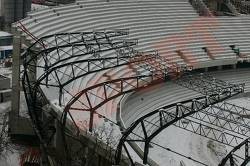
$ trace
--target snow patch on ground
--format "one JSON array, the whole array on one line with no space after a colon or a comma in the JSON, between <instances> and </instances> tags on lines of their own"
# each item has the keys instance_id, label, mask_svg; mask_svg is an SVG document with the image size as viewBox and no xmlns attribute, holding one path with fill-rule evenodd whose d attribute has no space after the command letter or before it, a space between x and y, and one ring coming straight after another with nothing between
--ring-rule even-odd
<instances>
[{"instance_id":1,"label":"snow patch on ground","mask_svg":"<svg viewBox=\"0 0 250 166\"><path fill-rule=\"evenodd\" d=\"M184 130L172 126L167 129L163 131L152 141L166 148L168 148L174 151L198 161L199 161L210 166L218 165L219 161L223 158L217 155L223 153L223 157L227 151L224 146L222 146L208 139ZM157 146L158 145L151 145L154 147L150 149L150 154L151 158L155 160L158 164L162 166L166 165L173 166L180 166L181 164L187 166L198 166L203 165L193 161Z\"/></svg>"}]
</instances>

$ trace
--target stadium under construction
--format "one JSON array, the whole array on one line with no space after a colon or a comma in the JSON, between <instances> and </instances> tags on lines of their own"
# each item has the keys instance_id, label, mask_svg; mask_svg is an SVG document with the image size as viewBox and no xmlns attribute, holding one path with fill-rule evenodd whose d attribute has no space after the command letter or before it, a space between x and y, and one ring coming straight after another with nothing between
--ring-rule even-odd
<instances>
[{"instance_id":1,"label":"stadium under construction","mask_svg":"<svg viewBox=\"0 0 250 166\"><path fill-rule=\"evenodd\" d=\"M153 166L250 166L249 146L250 135L250 1L236 0L92 0L24 0L20 1L8 0L2 2L1 28L13 35L13 50L0 66L0 139L0 147L4 147L8 144L15 144L25 147L20 156L19 165L24 166L134 166L148 165ZM1 105L11 100L10 111L1 111Z\"/></svg>"}]
</instances>

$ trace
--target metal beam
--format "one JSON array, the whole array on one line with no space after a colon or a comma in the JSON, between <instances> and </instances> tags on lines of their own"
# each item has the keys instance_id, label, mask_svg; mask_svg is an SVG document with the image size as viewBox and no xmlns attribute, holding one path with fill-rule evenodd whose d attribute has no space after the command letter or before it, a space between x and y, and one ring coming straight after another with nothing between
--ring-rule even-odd
<instances>
[{"instance_id":1,"label":"metal beam","mask_svg":"<svg viewBox=\"0 0 250 166\"><path fill-rule=\"evenodd\" d=\"M64 110L65 114L64 114L66 117L69 112L70 114L70 110L82 111L86 111L90 112L89 131L93 131L93 117L97 109L99 108L109 101L120 96L133 91L143 89L150 86L154 85L157 83L163 82L165 77L164 76L154 75L140 75L138 76L121 78L108 81L97 84L87 88L79 92L75 95L72 98L66 105ZM98 91L99 90L103 90L102 92L104 93L92 93L92 91ZM98 98L98 100L97 101L91 100L88 99L91 97ZM163 79L159 79L159 77L161 78Z\"/></svg>"},{"instance_id":2,"label":"metal beam","mask_svg":"<svg viewBox=\"0 0 250 166\"><path fill-rule=\"evenodd\" d=\"M238 86L239 87L244 87L244 84L232 84L225 81L220 80L208 74L200 73L184 73L181 77L175 80L175 83L179 85L198 92L204 95L208 95L216 93L223 93L223 91L228 91L228 89L234 88Z\"/></svg>"},{"instance_id":3,"label":"metal beam","mask_svg":"<svg viewBox=\"0 0 250 166\"><path fill-rule=\"evenodd\" d=\"M55 82L58 84L50 84L46 81L45 83L42 83L45 79L49 77L49 75L56 71L60 72L68 77L68 79L64 81L60 80L59 81L62 86L61 88L78 79L89 74L109 69L121 66L128 65L133 63L137 63L141 61L142 61L146 59L151 59L155 58L155 55L153 55L147 54L144 58L143 60L141 59L141 55L137 54L133 55L120 57L117 56L113 57L100 58L92 59L88 59L78 60L71 62L55 66L48 69L44 72L44 74L39 77L36 82L42 85L50 86L59 87L59 82ZM61 70L65 68L66 67L71 71L72 75L68 75L63 73ZM75 75L75 70L80 70L82 74ZM80 65L86 66L88 68L81 68Z\"/></svg>"},{"instance_id":4,"label":"metal beam","mask_svg":"<svg viewBox=\"0 0 250 166\"><path fill-rule=\"evenodd\" d=\"M55 75L58 75L58 71L53 70L64 66L61 63L65 62L65 60L72 59L72 62L67 64L72 68L72 64L82 63L86 62L87 63L98 61L108 60L108 58L106 59L96 56L96 51L91 48L90 49L91 45L97 45L98 47L102 44L103 47L108 47L101 50L97 50L101 52L109 50L113 50L123 48L127 48L135 42L134 40L126 40L114 39L120 36L126 35L129 33L120 31L114 32L108 31L107 33L103 32L96 32L93 36L93 32L85 33L68 33L52 35L42 38L36 41L33 45L28 48L26 52L23 56L23 63L24 69L22 77L22 82L29 113L32 121L33 128L41 143L41 148L47 158L49 154L48 146L55 131L55 128L51 128L50 124L54 124L54 116L51 114L43 110L43 107L49 104L42 90L40 89L38 81L44 80L48 83L49 82L48 77L44 77L40 80L37 80L36 71L39 67L44 69L45 76L47 72L54 71ZM75 57L81 56L84 54L75 54L74 50L79 46L82 46L88 48L86 54L93 54L94 58L92 60L94 61L75 61ZM72 52L65 57L58 58L58 60L51 63L49 61L50 56L49 53L55 49L58 53L61 48L67 48L72 49ZM38 66L37 61L39 58L43 60L45 66ZM107 36L112 41L113 47L107 42ZM62 86L61 82L59 77L55 78L60 86ZM114 57L114 59L121 59L123 58L118 56ZM92 70L88 72L97 72L100 70ZM126 54L125 59L131 54ZM95 39L91 37L96 36ZM102 40L99 42L96 40ZM75 78L78 76L74 76ZM47 160L48 163L48 157Z\"/></svg>"},{"instance_id":5,"label":"metal beam","mask_svg":"<svg viewBox=\"0 0 250 166\"><path fill-rule=\"evenodd\" d=\"M68 34L48 36L47 38L42 38L27 49L27 53L31 51L37 50L37 47L40 47L40 42L45 43L46 43L44 48L43 48L39 51L35 51L35 53L32 58L28 61L27 60L27 64L35 58L39 56L46 57L42 59L48 59L49 56L51 58L57 61L52 64L53 66L57 64L75 57L78 57L90 54L103 52L104 51L108 51L116 49L120 49L128 46L128 42L130 46L137 44L137 40L131 40L134 41L122 39L115 39L117 38L124 35L125 34L110 33L106 35L105 34L104 32L95 32L96 34L100 34L100 37L98 37L98 40L101 40L100 43L95 42L96 39L92 36L96 36L92 33L74 33L73 35L79 35L79 39L77 41L73 40L72 34ZM65 49L68 48L71 50L74 48L81 52L81 54L76 54L73 52L67 52L63 49ZM49 54L54 51L58 52L57 53L57 58L54 57ZM101 45L104 47L100 50L101 49L94 49L96 48L92 47L97 45ZM60 51L64 54L68 55L67 56L63 58L61 57L60 52ZM26 54L22 57L25 59L29 56ZM108 39L111 41L112 45L107 41ZM46 61L45 61L44 63L50 63ZM55 39L53 41L53 36ZM55 41L55 43L51 42Z\"/></svg>"},{"instance_id":6,"label":"metal beam","mask_svg":"<svg viewBox=\"0 0 250 166\"><path fill-rule=\"evenodd\" d=\"M246 139L232 149L222 160L219 164L219 166L224 166L228 165L233 166L238 166L238 165L242 166L246 166L249 161L250 161L249 150L250 139L248 138ZM242 153L243 152L245 153Z\"/></svg>"},{"instance_id":7,"label":"metal beam","mask_svg":"<svg viewBox=\"0 0 250 166\"><path fill-rule=\"evenodd\" d=\"M228 90L223 92L219 94L215 94L203 97L196 98L192 100L189 100L178 103L172 104L157 110L149 113L150 114L145 115L137 120L124 132L122 137L117 148L116 159L116 164L119 164L123 146L128 140L128 138L132 138L128 141L141 140L144 144L145 149L144 150L144 154L143 163L146 164L148 155L149 145L152 139L158 135L161 131L173 124L202 110L205 109L211 105L221 102L244 91L241 87L234 89L228 88ZM158 125L152 125L148 124L146 131L148 132L147 137L139 138L133 138L133 133L135 129L142 130L141 122L145 122L146 120ZM171 112L171 116L169 116L169 112Z\"/></svg>"}]
</instances>

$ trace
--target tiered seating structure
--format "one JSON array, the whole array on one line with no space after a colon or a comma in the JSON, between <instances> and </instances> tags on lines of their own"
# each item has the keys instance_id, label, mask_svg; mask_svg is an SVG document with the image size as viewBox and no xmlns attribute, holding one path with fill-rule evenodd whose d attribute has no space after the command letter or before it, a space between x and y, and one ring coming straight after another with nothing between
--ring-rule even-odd
<instances>
[{"instance_id":1,"label":"tiered seating structure","mask_svg":"<svg viewBox=\"0 0 250 166\"><path fill-rule=\"evenodd\" d=\"M157 50L159 55L165 58L169 61L181 65L191 65L195 68L202 68L214 66L231 65L235 64L239 61L248 60L250 51L248 44L250 39L249 20L246 16L232 17L203 17L198 15L188 1L179 0L175 1L171 0L159 0L155 1L151 0L131 1L123 0L105 1L99 0L78 1L74 4L45 9L29 13L29 16L21 22L32 34L38 38L51 34L51 35L62 32L82 32L117 29L129 29L129 38L138 39L138 44L135 49L143 52ZM168 82L144 93L140 92L129 96L127 101L122 107L121 115L126 127L129 126L135 119L163 105L199 96L196 92L180 87L171 82ZM138 68L130 68L121 66L117 68L95 73L82 77L66 86L67 91L71 91L74 94L81 90L99 83L112 79L133 76L139 73L147 73L149 72ZM100 108L104 116L115 118L115 114L120 97ZM60 105L57 98L58 90L51 87L47 88L43 86L43 91L47 97L55 107ZM68 66L58 76L60 80L67 80L71 71ZM65 57L73 49L65 47L60 54L61 58ZM76 75L80 75L82 71L87 69L88 66L77 66L83 70L76 70ZM235 77L240 83L243 75L248 72L242 71L244 74L235 74ZM115 54L113 51L107 51L101 57L109 57ZM239 56L232 50L232 45L241 50ZM75 113L74 118L80 122L82 113ZM53 39L49 39L45 45L57 45ZM73 59L75 60L86 59L91 58L91 54L81 57ZM64 95L63 100L67 103L72 96ZM52 53L49 60L52 64L56 53ZM38 78L44 72L41 68L37 70ZM19 22L13 25L15 30L18 30ZM75 50L75 54L82 53L81 48ZM31 37L23 33L28 40L32 40ZM98 101L98 98L92 97L91 101ZM44 65L41 59L37 65ZM101 93L101 90L97 90L96 93ZM231 78L230 71L228 78Z\"/></svg>"},{"instance_id":2,"label":"tiered seating structure","mask_svg":"<svg viewBox=\"0 0 250 166\"><path fill-rule=\"evenodd\" d=\"M62 32L91 31L98 29L121 29L125 28L130 30L130 36L139 40L138 49L144 51L153 49L157 49L161 55L166 57L180 64L189 63L194 64L196 68L236 63L238 57L230 47L230 45L235 45L239 47L246 45L247 41L242 39L247 38L247 19L243 16L233 18L229 16L224 22L224 18L206 17L199 17L188 1L175 1L169 0L165 1L161 0L157 1L127 1L79 1L75 4L46 9L30 13L28 17L21 21L30 32L39 38L45 35ZM248 55L249 50L243 50L244 54ZM229 31L224 31L226 27Z\"/></svg>"}]
</instances>

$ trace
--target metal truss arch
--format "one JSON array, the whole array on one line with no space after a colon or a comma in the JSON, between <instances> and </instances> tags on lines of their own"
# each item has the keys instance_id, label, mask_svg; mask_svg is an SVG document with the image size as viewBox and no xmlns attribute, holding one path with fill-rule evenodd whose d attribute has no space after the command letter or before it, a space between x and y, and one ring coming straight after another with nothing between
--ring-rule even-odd
<instances>
[{"instance_id":1,"label":"metal truss arch","mask_svg":"<svg viewBox=\"0 0 250 166\"><path fill-rule=\"evenodd\" d=\"M143 163L146 164L148 159L149 147L151 140L156 136L163 130L169 126L172 125L180 120L204 109L212 105L223 101L244 91L240 87L240 89L236 88L238 89L226 91L220 94L215 94L207 96L197 98L169 105L165 107L149 113L145 115L137 120L126 130L125 130L117 148L116 159L116 164L119 164L121 158L122 148L126 148L125 142L144 142L144 148ZM144 132L142 137L137 136L136 135L134 139L130 137L134 134L133 132L136 128Z\"/></svg>"},{"instance_id":2,"label":"metal truss arch","mask_svg":"<svg viewBox=\"0 0 250 166\"><path fill-rule=\"evenodd\" d=\"M113 68L118 66L127 65L130 63L134 63L143 59L137 59L137 54L139 57L139 53L134 50L130 46L137 43L128 44L124 44L124 40L120 40L123 44L121 47L128 49L127 53L122 55L118 55L114 57L96 57L94 53L94 58L86 60L86 59L77 60L73 59L78 56L82 56L83 54L75 55L72 50L72 56L68 57L63 60L59 58L59 60L49 65L48 58L48 49L44 47L40 50L46 53L42 57L44 60L44 66L36 66L37 59L41 53L40 51L38 54L33 54L34 52L33 48L37 48L36 45L41 43L41 41L48 39L55 38L55 40L60 37L60 38L64 37L63 41L67 40L66 41L66 45L57 45L53 48L59 49L61 47L67 47L75 44L76 43L80 43L80 45L86 45L83 35L90 35L91 40L93 40L97 43L94 44L100 45L96 36L96 34L101 34L103 39L109 43L110 48L103 50L97 50L100 52L108 50L115 50L114 45L109 38L111 36L107 36L107 33L113 35L113 36L118 35L127 35L128 31L123 32L118 30L114 32L110 31L106 32L98 32L66 33L58 34L46 36L39 39L31 46L27 50L23 57L23 64L25 71L23 72L27 72L33 69L33 73L36 75L35 67L40 67L45 71L34 83L34 78L30 83L32 82L33 88L36 89L41 84L48 86L48 75L55 71L55 76L54 78L58 84L50 86L55 86L61 89L66 85L76 79L86 75L87 74ZM66 83L62 83L58 77L57 70L63 67L68 67L66 66L71 66L71 68L73 75ZM86 73L77 76L74 75L74 68L79 67L75 64L79 64L81 63L86 63L88 67L87 71L84 71L84 69L79 68ZM97 61L103 65L101 66L96 65L99 69L94 70L90 71L90 64L95 64ZM105 62L109 62L113 60L117 62L105 67ZM74 61L58 64L66 59L71 59ZM93 54L93 49L84 54ZM45 83L40 83L44 80L46 80ZM94 33L94 37L91 36ZM73 35L78 35L77 37ZM78 40L80 41L73 41Z\"/></svg>"},{"instance_id":3,"label":"metal truss arch","mask_svg":"<svg viewBox=\"0 0 250 166\"><path fill-rule=\"evenodd\" d=\"M214 77L208 74L200 73L196 74L192 73L186 73L176 80L175 79L175 83L179 85L198 92L204 95L210 95L216 93L223 93L223 91L228 91L229 89L233 89L239 87L244 88L245 84L234 84L230 83L217 79Z\"/></svg>"},{"instance_id":4,"label":"metal truss arch","mask_svg":"<svg viewBox=\"0 0 250 166\"><path fill-rule=\"evenodd\" d=\"M113 38L125 35L127 35L127 33L122 33L110 32L107 34L104 32L90 32L86 33L75 33L59 34L51 35L44 37L40 39L35 43L27 49L27 53L31 53L33 54L31 58L29 55L25 54L23 57L24 59L28 57L31 59L28 60L27 61L27 65L28 64L33 60L38 58L38 56L42 56L44 59L48 59L49 55L50 52L55 51L56 51L58 59L59 60L55 63L52 64L55 65L59 63L70 59L76 57L83 56L89 54L97 54L104 51L108 51L116 49L127 48L131 46L136 45L138 41L137 40L127 39L111 39ZM59 51L61 51L69 56L62 59L61 59ZM79 50L83 53L79 54L74 54L74 48ZM70 53L64 51L63 48L68 48L72 50ZM45 43L48 43L48 46L53 46L51 47L47 47ZM85 37L90 39L86 40L85 41ZM80 47L84 46L84 49L80 48ZM93 48L93 46L97 46L97 48ZM101 35L97 37L96 36L97 34ZM51 40L55 42L55 43L51 42ZM102 45L105 48L101 48ZM60 42L60 44L58 40L62 41ZM42 49L38 49L41 48L42 46Z\"/></svg>"},{"instance_id":5,"label":"metal truss arch","mask_svg":"<svg viewBox=\"0 0 250 166\"><path fill-rule=\"evenodd\" d=\"M89 131L93 131L93 117L96 112L96 110L111 100L127 93L134 92L132 91L143 89L156 84L161 83L164 81L165 76L155 74L152 74L148 75L140 75L131 77L127 77L111 80L94 85L83 90L74 95L64 108L64 116L68 116L66 115L71 112L69 110L86 111L90 112ZM92 97L95 97L99 99L98 102L93 102L89 99ZM102 93L98 95L99 94L92 93L92 91L96 91L97 89L101 90ZM79 102L80 106L78 108L77 105ZM65 120L67 119L65 118L61 118Z\"/></svg>"},{"instance_id":6,"label":"metal truss arch","mask_svg":"<svg viewBox=\"0 0 250 166\"><path fill-rule=\"evenodd\" d=\"M62 68L69 66L71 70L72 76L69 76L69 78L66 82L62 83L59 83L63 86L64 86L79 78L88 74L96 72L113 68L121 66L128 65L141 62L145 60L149 60L154 58L158 55L150 54L144 55L143 57L139 54L132 54L134 55L120 57L116 56L110 57L100 58L84 59L62 64L54 67L52 67L45 71L37 80L39 83L46 78L53 72ZM80 70L85 72L79 75L75 75L74 68L80 68ZM88 67L85 69L81 68L76 64L86 64L84 65ZM55 85L50 85L46 83L42 85L51 86L57 86ZM93 68L93 66L97 68L98 69Z\"/></svg>"},{"instance_id":7,"label":"metal truss arch","mask_svg":"<svg viewBox=\"0 0 250 166\"><path fill-rule=\"evenodd\" d=\"M86 67L91 63L96 63L101 64L106 61L114 61L118 62L107 66L96 67L94 71L91 67L77 76L72 72L73 77L64 82L60 82L56 77L55 81L59 82L57 86L60 90L69 83L90 73L97 72L124 65L135 64L151 74L147 75L137 74L133 77L126 77L112 80L91 86L81 91L74 96L65 107L61 121L63 125L61 130L65 130L66 119L70 109L89 111L92 118L97 109L109 101L124 94L164 81L172 72L174 73L188 70L185 68L180 68L174 64L170 63L161 57L156 58L157 53L148 54L135 51L132 46L138 43L136 40L126 40L119 37L128 35L127 31L105 31L101 32L73 33L66 33L50 35L37 40L32 46L28 48L26 53L23 57L24 72L22 82L29 111L36 133L41 141L43 150L47 153L47 146L53 135L54 130L48 132L49 128L49 121L54 121L52 117L42 110L45 106L50 104L39 85L54 86L48 83L48 77L53 73L59 69L66 67L72 68L73 72L78 63L86 63ZM166 116L172 120L176 116L176 121L188 116L210 104L218 102L243 91L242 87L229 87L220 91L216 91L216 94L211 95L207 98L200 98L171 106L176 107L177 113L158 112L160 117ZM72 51L66 56L57 59L52 63L49 62L50 54L63 48L68 48ZM104 58L98 54L105 51L114 51L116 56L111 56ZM78 108L73 105L82 97L84 97L85 106ZM36 69L39 67L45 70L40 77L36 77ZM86 52L79 54L73 51L78 47L83 47ZM97 98L99 102L94 104L89 100L90 94ZM91 93L97 89L104 92L101 97L94 93ZM77 57L81 57L88 54L93 58L87 59L74 59ZM37 59L42 59L44 63L43 66L37 66ZM154 136L153 134L149 135L143 134L148 138L147 145ZM161 127L166 125L164 121L160 119ZM106 89L111 89L112 93L108 94ZM48 118L47 121L43 119L45 113ZM90 131L93 123L90 119ZM61 97L59 93L59 103ZM155 60L151 61L152 57ZM211 88L216 89L216 87Z\"/></svg>"},{"instance_id":8,"label":"metal truss arch","mask_svg":"<svg viewBox=\"0 0 250 166\"><path fill-rule=\"evenodd\" d=\"M110 37L108 34L115 36L123 36L128 34L128 32L117 31L117 32L108 31L106 32L70 33L65 33L47 36L39 39L28 48L23 56L23 66L24 68L22 78L22 83L30 117L32 121L33 128L41 143L42 151L48 156L49 153L47 148L52 138L55 133L55 128L51 128L50 124L54 125L53 124L56 117L43 109L50 104L39 85L44 80L54 71L59 68L64 66L71 66L78 63L88 63L100 61L108 61L112 59L117 62L111 66L99 68L98 70L90 70L84 73L85 75L90 73L108 69L123 65L127 65L130 63L135 63L144 59L137 58L141 55L133 57L134 53L137 53L130 47L138 42L134 40L118 39L113 42L112 40L106 39ZM101 41L105 40L104 47L109 46L107 49L116 51L116 56L109 57L103 58L105 57L94 56L97 51L103 51L101 50L94 51L89 49L85 54L94 54L92 59L87 60L83 60L74 61L73 58L77 56L82 56L82 54L74 55L73 51L71 56L68 57L73 59L71 62L63 64L56 62L52 64L42 64L45 66L38 66L36 61L40 58L43 58L45 63L48 59L47 58L49 52L55 48L66 47L72 48L78 45L84 46L88 44L86 43L84 44L85 39L79 38L83 34L87 34L90 40L95 41L99 38L91 38L94 36L93 33L102 35L104 39L100 39ZM63 37L69 39L59 45L55 46L51 45L46 46L45 40L53 41L57 36ZM42 73L40 78L37 78L37 67L43 68L44 72ZM71 40L76 37L71 35L78 35L79 41ZM124 48L128 52L119 52L120 48ZM92 44L95 44L98 48L98 42ZM78 78L74 77L72 81ZM149 55L153 57L155 55ZM120 61L123 59L125 61Z\"/></svg>"},{"instance_id":9,"label":"metal truss arch","mask_svg":"<svg viewBox=\"0 0 250 166\"><path fill-rule=\"evenodd\" d=\"M250 138L248 138L246 139L232 149L221 161L218 166L225 166L229 164L231 166L237 166L235 165L246 166L250 161L249 148L250 142ZM244 153L237 154L237 152L241 152L240 151ZM243 155L244 155L244 157L240 156Z\"/></svg>"},{"instance_id":10,"label":"metal truss arch","mask_svg":"<svg viewBox=\"0 0 250 166\"><path fill-rule=\"evenodd\" d=\"M101 58L93 59L88 59L80 60L64 64L58 65L60 66L53 67L45 71L44 74L39 77L36 81L35 86L34 84L34 89L37 89L39 85L58 87L60 89L59 92L58 101L59 99L59 105L61 105L62 91L66 85L70 84L72 82L89 74L98 72L127 65L131 67L127 67L129 68L133 68L131 66L136 66L137 63L140 63L146 60L150 60L156 58L157 56L158 55L150 52L148 53L138 53L134 55L119 57L118 56L112 57ZM67 79L64 81L58 78L57 73L58 72L60 72L60 68L64 68L65 67L69 67L70 72L71 71L72 75L66 75ZM48 80L49 74L50 76L53 72L55 74L54 79L56 79L55 84L50 84ZM80 68L80 69L77 70L81 70L81 74L75 74L75 69L74 71L73 65L77 66L76 68ZM78 65L76 64L84 64L88 67L85 69L78 67Z\"/></svg>"}]
</instances>

